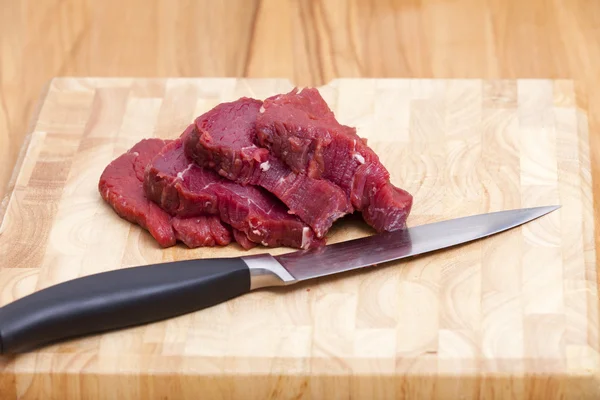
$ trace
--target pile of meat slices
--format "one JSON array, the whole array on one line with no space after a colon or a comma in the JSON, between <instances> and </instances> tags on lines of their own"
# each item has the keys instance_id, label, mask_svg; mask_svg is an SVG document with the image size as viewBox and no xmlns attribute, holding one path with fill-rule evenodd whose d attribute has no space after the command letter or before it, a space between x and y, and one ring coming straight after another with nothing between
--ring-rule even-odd
<instances>
[{"instance_id":1,"label":"pile of meat slices","mask_svg":"<svg viewBox=\"0 0 600 400\"><path fill-rule=\"evenodd\" d=\"M197 118L176 140L165 140L151 138L142 140L106 167L99 181L100 194L119 216L146 229L162 247L174 246L179 240L191 248L206 246L223 246L235 241L245 250L260 244L269 247L285 246L306 249L324 245L327 232L335 221L350 213L359 212L366 223L379 232L403 229L412 206L412 196L406 191L391 184L389 173L365 140L357 136L356 129L339 123L316 88L308 88L295 90L261 100L244 97L232 102L222 103Z\"/></svg>"}]
</instances>

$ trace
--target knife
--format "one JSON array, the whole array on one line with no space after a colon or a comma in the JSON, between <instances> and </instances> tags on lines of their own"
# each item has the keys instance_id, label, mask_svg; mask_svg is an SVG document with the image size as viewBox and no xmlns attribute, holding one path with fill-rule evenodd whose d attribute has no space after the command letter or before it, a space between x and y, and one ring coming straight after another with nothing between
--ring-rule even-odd
<instances>
[{"instance_id":1,"label":"knife","mask_svg":"<svg viewBox=\"0 0 600 400\"><path fill-rule=\"evenodd\" d=\"M556 210L561 206L546 206L496 212L463 217L337 243L311 250L301 250L275 256L268 253L238 257L188 260L130 267L81 277L43 289L21 298L0 308L0 354L13 354L23 352L64 340L148 323L173 317L216 305L260 288L289 285L303 281L431 252L483 238L521 225Z\"/></svg>"}]
</instances>

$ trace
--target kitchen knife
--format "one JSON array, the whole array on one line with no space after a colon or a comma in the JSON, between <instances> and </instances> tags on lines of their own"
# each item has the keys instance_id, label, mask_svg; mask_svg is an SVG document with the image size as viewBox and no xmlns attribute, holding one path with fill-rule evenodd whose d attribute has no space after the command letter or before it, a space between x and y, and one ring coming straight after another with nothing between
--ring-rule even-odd
<instances>
[{"instance_id":1,"label":"kitchen knife","mask_svg":"<svg viewBox=\"0 0 600 400\"><path fill-rule=\"evenodd\" d=\"M209 307L260 288L289 285L306 280L418 255L476 240L516 227L556 210L560 206L545 206L481 214L412 227L406 229L333 244L311 250L302 250L275 256L264 254L226 258L188 260L125 268L86 276L49 287L19 299L0 308L0 354L19 353L67 339L158 321Z\"/></svg>"}]
</instances>

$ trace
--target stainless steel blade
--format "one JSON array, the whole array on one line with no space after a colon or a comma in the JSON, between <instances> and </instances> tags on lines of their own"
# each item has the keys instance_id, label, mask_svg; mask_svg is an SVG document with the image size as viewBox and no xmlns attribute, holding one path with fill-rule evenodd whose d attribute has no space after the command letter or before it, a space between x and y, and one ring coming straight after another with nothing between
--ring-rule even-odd
<instances>
[{"instance_id":1,"label":"stainless steel blade","mask_svg":"<svg viewBox=\"0 0 600 400\"><path fill-rule=\"evenodd\" d=\"M538 218L559 208L560 206L538 207L503 211L470 216L412 227L404 230L381 234L328 245L320 249L300 251L274 256L293 277L296 282L351 270L435 251L486 237L518 226Z\"/></svg>"}]
</instances>

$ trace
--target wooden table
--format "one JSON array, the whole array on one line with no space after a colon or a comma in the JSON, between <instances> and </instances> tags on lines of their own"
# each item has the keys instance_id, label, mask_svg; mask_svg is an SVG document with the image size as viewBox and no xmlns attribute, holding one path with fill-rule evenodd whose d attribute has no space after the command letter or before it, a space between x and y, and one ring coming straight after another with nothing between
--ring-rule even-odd
<instances>
[{"instance_id":1,"label":"wooden table","mask_svg":"<svg viewBox=\"0 0 600 400\"><path fill-rule=\"evenodd\" d=\"M109 0L100 2L89 0L0 0L0 184L0 199L3 195L38 98L50 78L57 76L214 76L285 77L300 85L322 85L337 77L527 78L533 77L578 79L589 94L593 149L599 144L600 104L600 3L593 0L386 0L314 0L181 0ZM595 151L592 155L595 173L599 171L600 158Z\"/></svg>"}]
</instances>

